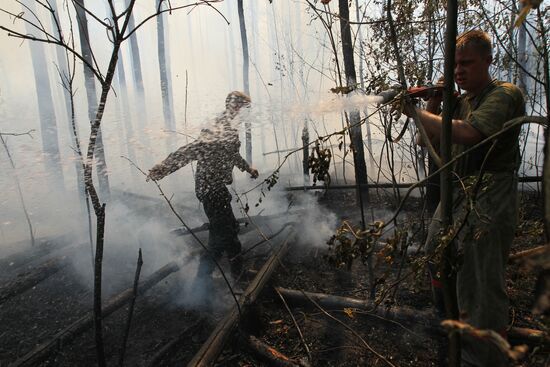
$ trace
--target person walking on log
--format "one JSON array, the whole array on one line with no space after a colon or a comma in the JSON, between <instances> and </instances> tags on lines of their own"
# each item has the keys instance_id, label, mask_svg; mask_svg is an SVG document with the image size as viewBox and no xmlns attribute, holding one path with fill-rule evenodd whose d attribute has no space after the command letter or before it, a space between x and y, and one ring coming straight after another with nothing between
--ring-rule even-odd
<instances>
[{"instance_id":1,"label":"person walking on log","mask_svg":"<svg viewBox=\"0 0 550 367\"><path fill-rule=\"evenodd\" d=\"M505 271L510 248L514 237L518 216L517 173L520 163L519 136L520 129L519 125L498 137L494 146L491 140L454 163L453 208L453 226L458 232L455 243L459 260L457 275L457 295L460 318L478 329L492 329L505 337L508 324L508 297L506 292ZM492 47L489 35L481 30L473 30L458 36L456 45L455 82L466 92L457 98L452 124L452 153L453 157L500 131L508 120L525 115L525 103L523 93L513 84L492 79L489 70L492 60ZM464 335L462 345L462 366L489 366L494 367L507 365L506 357L487 342ZM417 113L432 143L437 143L442 127L442 117L428 111L416 108ZM435 213L428 233L427 248L433 252L438 248L436 233L441 229L442 214L439 206ZM442 299L441 283L432 264L430 270L435 299ZM415 106L409 105L404 109L407 115L412 116ZM429 102L431 106L442 103L440 98Z\"/></svg>"},{"instance_id":2,"label":"person walking on log","mask_svg":"<svg viewBox=\"0 0 550 367\"><path fill-rule=\"evenodd\" d=\"M195 180L195 188L196 196L202 204L209 221L209 235L208 244L209 252L202 255L200 260L197 277L200 280L210 278L215 266L214 259L219 260L225 251L229 259L232 277L237 280L242 271L241 243L238 237L239 225L232 210L231 203L232 197L227 187L232 181L232 171L234 166L249 173L253 179L258 177L258 171L250 165L239 153L240 143L237 129L232 126L232 122L242 109L250 106L251 100L249 96L239 91L234 91L228 94L225 103L226 109L216 120L212 128L202 130L197 140L180 148L171 154L159 164L155 165L149 172L148 179L159 180L193 161L197 160L197 168Z\"/></svg>"}]
</instances>

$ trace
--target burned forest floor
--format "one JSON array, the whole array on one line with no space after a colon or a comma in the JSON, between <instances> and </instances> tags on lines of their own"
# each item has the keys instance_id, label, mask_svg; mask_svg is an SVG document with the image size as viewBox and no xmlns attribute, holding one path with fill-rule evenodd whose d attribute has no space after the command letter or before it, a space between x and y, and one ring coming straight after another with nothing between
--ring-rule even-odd
<instances>
[{"instance_id":1,"label":"burned forest floor","mask_svg":"<svg viewBox=\"0 0 550 367\"><path fill-rule=\"evenodd\" d=\"M333 225L339 226L345 221L357 229L361 218L354 191L334 190L323 194L311 194L317 204L300 208L288 215L262 218L243 225L240 237L244 249L256 246L245 255L245 273L233 286L237 296L241 296L273 250L288 238L290 246L263 290L240 321L217 359L217 366L419 366L444 366L448 338L421 319L425 315L434 315L428 278L424 271L408 276L415 257L422 253L422 244L428 220L419 199L409 199L394 228L385 231L374 246L372 269L377 286L374 298L368 264L357 258L350 267L336 267L326 242L330 237L314 229L331 212ZM0 366L97 366L95 341L91 314L93 299L90 248L80 240L65 236L40 240L34 248L20 251L0 259ZM196 247L179 244L183 236L157 242L153 230L143 225L148 233L139 238L144 260L141 282L150 281L149 287L140 291L136 301L124 361L125 366L182 366L188 363L234 304L233 300L219 274L214 274L214 288L207 294L196 295L194 281L198 259ZM543 330L549 321L532 314L537 275L511 263L506 274L512 326ZM103 305L109 305L131 290L137 259L137 248L121 246L113 250L106 249L103 279ZM535 192L523 192L520 219L511 254L543 245L542 200ZM415 316L396 319L371 310L351 307L324 307L314 301L297 303L285 298L276 288L339 296L361 300L382 310L407 309ZM128 302L123 302L104 316L104 340L108 366L120 365L121 344L128 315ZM366 222L389 220L396 202L388 193L373 191L365 210ZM125 207L142 213L143 224L148 218L166 216L169 229L180 226L161 201L132 198ZM540 345L530 345L528 353L516 366L549 366L549 350ZM251 336L272 355L269 363L250 342ZM193 226L202 224L200 207L182 208L194 214ZM312 220L303 221L305 209L318 211ZM207 241L207 231L200 231L199 238ZM169 246L170 252L160 249Z\"/></svg>"}]
</instances>

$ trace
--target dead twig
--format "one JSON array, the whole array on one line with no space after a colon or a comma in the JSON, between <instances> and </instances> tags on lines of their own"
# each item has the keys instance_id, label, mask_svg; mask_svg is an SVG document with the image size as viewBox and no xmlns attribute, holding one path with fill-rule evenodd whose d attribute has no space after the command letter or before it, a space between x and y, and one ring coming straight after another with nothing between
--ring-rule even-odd
<instances>
[{"instance_id":1,"label":"dead twig","mask_svg":"<svg viewBox=\"0 0 550 367\"><path fill-rule=\"evenodd\" d=\"M4 132L0 132L0 135L3 136L20 136L27 135L31 138L33 139L32 133L36 131L35 129L30 129L29 131L21 133L14 133L10 132L6 133Z\"/></svg>"},{"instance_id":2,"label":"dead twig","mask_svg":"<svg viewBox=\"0 0 550 367\"><path fill-rule=\"evenodd\" d=\"M445 320L440 323L449 333L453 333L457 332L462 335L466 334L472 336L477 339L487 341L493 344L505 355L510 359L514 361L522 359L526 354L529 348L525 345L521 345L512 347L500 334L493 330L486 330L478 329L466 323L456 320Z\"/></svg>"},{"instance_id":3,"label":"dead twig","mask_svg":"<svg viewBox=\"0 0 550 367\"><path fill-rule=\"evenodd\" d=\"M340 320L330 314L325 310L314 300L305 292L301 291L302 295L308 299L312 303L324 314L328 317L344 327L360 340L364 347L388 365L393 367L397 367L394 364L371 347L355 330Z\"/></svg>"},{"instance_id":4,"label":"dead twig","mask_svg":"<svg viewBox=\"0 0 550 367\"><path fill-rule=\"evenodd\" d=\"M311 352L308 345L305 340L302 332L296 320L285 299L276 287L275 291L283 303L293 322L296 328L308 357L308 360L311 364L313 360L312 357Z\"/></svg>"},{"instance_id":5,"label":"dead twig","mask_svg":"<svg viewBox=\"0 0 550 367\"><path fill-rule=\"evenodd\" d=\"M119 360L119 366L122 367L124 364L124 359L128 337L129 335L131 324L135 303L138 293L138 286L141 270L143 263L142 252L140 247L139 251L136 269L133 287L133 295L130 302L126 323L125 331L123 336L123 340Z\"/></svg>"}]
</instances>

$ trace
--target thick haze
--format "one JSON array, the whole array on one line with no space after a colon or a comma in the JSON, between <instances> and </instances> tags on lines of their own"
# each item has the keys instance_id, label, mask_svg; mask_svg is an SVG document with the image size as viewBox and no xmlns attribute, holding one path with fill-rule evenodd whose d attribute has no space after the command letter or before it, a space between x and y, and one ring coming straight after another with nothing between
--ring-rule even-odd
<instances>
[{"instance_id":1,"label":"thick haze","mask_svg":"<svg viewBox=\"0 0 550 367\"><path fill-rule=\"evenodd\" d=\"M121 53L128 88L121 89L116 77L108 99L102 129L111 188L158 197L157 189L123 158L134 152L135 164L146 170L166 157L167 153L186 143L223 111L225 97L230 90L242 90L242 51L236 1L225 1L214 6L228 19L230 25L214 10L205 6L164 15L165 42L177 133L166 132L162 107L157 46L157 22L153 19L137 31L146 103L141 103L136 91L129 41L124 42ZM302 125L307 118L311 139L342 128L341 111L356 106L366 107L371 100L363 95L346 102L330 92L334 70L331 51L325 47L327 34L317 21L310 22L310 16L302 2L292 1L250 1L244 2L250 60L250 92L254 107L240 119L252 122L253 164L260 172L259 181L251 181L247 174L235 170L235 187L240 193L259 182L273 171L285 154L263 154L302 146ZM5 137L16 167L14 172L2 146L0 152L0 243L7 244L28 239L28 231L16 185L18 179L38 237L75 231L85 233L85 224L79 216L72 140L59 77L56 70L57 56L55 45L33 44L44 51L55 112L65 191L60 189L59 177L54 177L44 164L37 97L35 81L29 41L22 41L0 32L0 131L4 133L21 133L33 129L32 136ZM169 195L174 194L174 201L199 209L199 204L194 196L192 170L191 164L161 181ZM85 149L89 136L89 118L82 64L77 62L75 104L80 141ZM105 73L111 47L104 29L92 19L87 18L92 46L101 71ZM279 186L303 184L300 152L285 163ZM333 183L343 183L343 171L349 184L353 174L351 153L343 164L340 151L334 162ZM155 11L154 1L136 1L135 14L136 24ZM26 33L38 34L4 14L0 14L0 23ZM87 0L86 4L101 20L107 17L105 2ZM399 162L397 169L400 182L416 181L416 177L405 164L401 170ZM37 12L47 30L52 30L50 15L40 8ZM384 137L374 119L371 133L376 145ZM16 14L23 9L14 2L3 1L3 6ZM62 16L65 38L69 37L67 16ZM248 195L252 203L261 194L257 191ZM241 152L244 157L244 134L241 130ZM133 138L129 137L128 123L133 126ZM266 205L251 209L251 215L256 213ZM371 169L375 163L369 159L367 164ZM129 99L127 108L123 103L125 96ZM118 8L122 8L122 1L115 1ZM79 38L75 28L76 49ZM388 181L382 174L379 181ZM117 206L116 213L125 212ZM529 149L537 149L534 142ZM376 148L375 159L380 156Z\"/></svg>"}]
</instances>

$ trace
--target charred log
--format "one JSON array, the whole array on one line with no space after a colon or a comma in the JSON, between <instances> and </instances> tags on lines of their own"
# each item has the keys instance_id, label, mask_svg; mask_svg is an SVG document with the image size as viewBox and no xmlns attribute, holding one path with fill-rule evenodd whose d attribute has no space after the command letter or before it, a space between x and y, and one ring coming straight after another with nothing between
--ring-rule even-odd
<instances>
[{"instance_id":1,"label":"charred log","mask_svg":"<svg viewBox=\"0 0 550 367\"><path fill-rule=\"evenodd\" d=\"M335 309L353 308L367 311L373 314L389 320L397 320L423 324L427 326L427 331L443 335L448 335L440 325L441 320L435 316L433 312L417 310L407 307L393 307L390 311L382 307L375 308L373 302L350 298L318 293L314 293L276 287L277 291L281 293L289 303L307 306L313 306L307 297L312 299L324 308ZM508 338L512 344L542 345L550 348L550 338L545 332L535 329L512 327L508 332Z\"/></svg>"},{"instance_id":2,"label":"charred log","mask_svg":"<svg viewBox=\"0 0 550 367\"><path fill-rule=\"evenodd\" d=\"M36 246L32 247L29 251L18 252L18 253L8 256L0 260L0 268L5 269L9 268L14 269L23 266L51 253L52 252L66 247L70 244L66 238L62 236L58 237L36 239Z\"/></svg>"},{"instance_id":3,"label":"charred log","mask_svg":"<svg viewBox=\"0 0 550 367\"><path fill-rule=\"evenodd\" d=\"M271 255L239 300L239 307L235 304L221 321L194 357L188 364L188 367L199 366L212 366L221 352L225 344L236 328L238 323L250 307L256 300L278 265L286 253L289 247L289 241L293 234L290 234L280 247Z\"/></svg>"},{"instance_id":4,"label":"charred log","mask_svg":"<svg viewBox=\"0 0 550 367\"><path fill-rule=\"evenodd\" d=\"M290 212L264 216L261 215L238 218L237 221L241 227L240 233L243 234L255 229L254 226L250 226L250 222L268 222L274 219L286 217L294 215L301 215L304 211L297 210ZM171 233L177 236L180 236L206 231L209 229L209 223L205 223L200 226L188 230L184 227L171 230Z\"/></svg>"},{"instance_id":5,"label":"charred log","mask_svg":"<svg viewBox=\"0 0 550 367\"><path fill-rule=\"evenodd\" d=\"M94 321L92 313L88 313L67 327L56 334L49 340L37 346L22 357L17 360L11 365L12 367L36 365L50 354L64 345L71 342L74 338L92 326ZM152 287L169 275L179 270L178 266L175 262L171 262L155 272L139 284L140 292L144 292ZM134 294L134 288L130 287L112 298L102 307L102 316L105 317L113 313L131 300Z\"/></svg>"},{"instance_id":6,"label":"charred log","mask_svg":"<svg viewBox=\"0 0 550 367\"><path fill-rule=\"evenodd\" d=\"M356 189L358 185L342 185L318 186L311 185L309 186L292 186L284 188L287 191L293 191L316 190L343 190ZM363 188L409 188L414 185L418 185L416 186L419 187L429 186L429 184L423 183L398 183L386 182L388 183L380 182L382 183L363 184L359 185ZM542 176L523 176L518 179L520 183L531 183L542 182Z\"/></svg>"},{"instance_id":7,"label":"charred log","mask_svg":"<svg viewBox=\"0 0 550 367\"><path fill-rule=\"evenodd\" d=\"M153 356L150 360L147 365L151 367L155 367L159 366L162 361L168 356L174 353L184 342L188 340L189 335L193 333L204 323L205 319L200 317L195 323L188 327L175 338L170 341L160 348Z\"/></svg>"},{"instance_id":8,"label":"charred log","mask_svg":"<svg viewBox=\"0 0 550 367\"><path fill-rule=\"evenodd\" d=\"M57 272L68 264L66 256L52 259L44 263L29 271L20 274L13 280L1 286L0 287L0 305L2 304L11 298L28 290Z\"/></svg>"}]
</instances>

